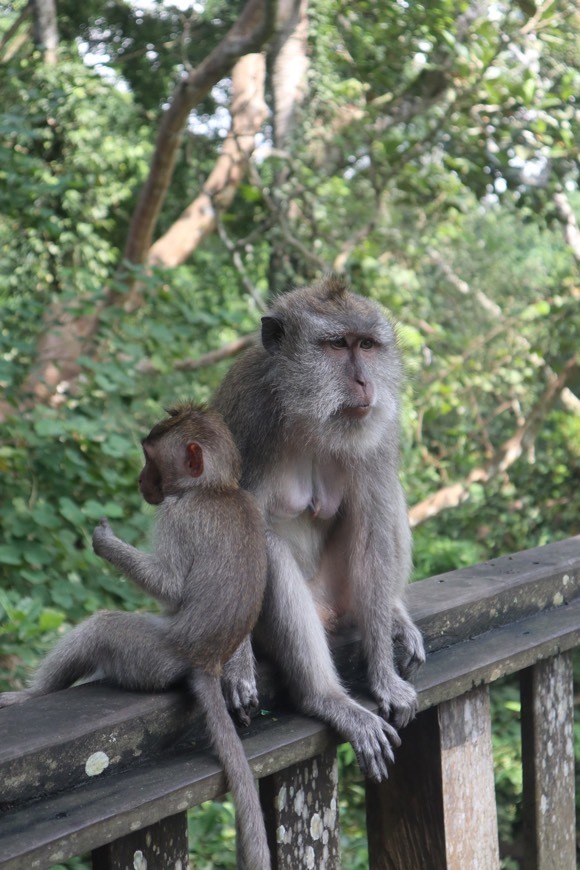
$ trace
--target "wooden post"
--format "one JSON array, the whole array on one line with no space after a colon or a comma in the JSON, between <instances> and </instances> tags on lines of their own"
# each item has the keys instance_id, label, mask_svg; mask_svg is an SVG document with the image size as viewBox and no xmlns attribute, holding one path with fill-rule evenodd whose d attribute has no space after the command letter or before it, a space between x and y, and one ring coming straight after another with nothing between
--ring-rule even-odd
<instances>
[{"instance_id":1,"label":"wooden post","mask_svg":"<svg viewBox=\"0 0 580 870\"><path fill-rule=\"evenodd\" d=\"M487 687L480 687L422 714L402 732L403 743L397 754L390 780L380 785L367 784L367 819L369 842L369 859L371 870L457 870L498 870L499 854L492 754L489 696Z\"/></svg>"},{"instance_id":2,"label":"wooden post","mask_svg":"<svg viewBox=\"0 0 580 870\"><path fill-rule=\"evenodd\" d=\"M189 862L187 814L183 812L164 819L154 824L129 834L93 851L92 856L93 870L168 870L189 870L190 866Z\"/></svg>"},{"instance_id":3,"label":"wooden post","mask_svg":"<svg viewBox=\"0 0 580 870\"><path fill-rule=\"evenodd\" d=\"M340 850L338 804L338 775L336 750L333 748L309 760L295 764L260 780L260 793L268 834L273 870L297 870L338 870L340 866Z\"/></svg>"},{"instance_id":4,"label":"wooden post","mask_svg":"<svg viewBox=\"0 0 580 870\"><path fill-rule=\"evenodd\" d=\"M379 785L367 781L366 792L367 830L369 850L369 867L373 870L425 870L438 870L444 866L445 845L443 831L443 812L441 788L441 757L437 708L432 708L420 714L401 734L403 744L396 752L396 761L390 772L388 781Z\"/></svg>"},{"instance_id":5,"label":"wooden post","mask_svg":"<svg viewBox=\"0 0 580 870\"><path fill-rule=\"evenodd\" d=\"M566 653L542 661L521 672L523 790L525 867L529 870L576 870L576 860L573 723L573 680L571 655Z\"/></svg>"},{"instance_id":6,"label":"wooden post","mask_svg":"<svg viewBox=\"0 0 580 870\"><path fill-rule=\"evenodd\" d=\"M447 865L454 870L497 870L499 866L499 851L491 731L489 691L486 685L438 706L442 753L442 781L444 800L444 819Z\"/></svg>"}]
</instances>

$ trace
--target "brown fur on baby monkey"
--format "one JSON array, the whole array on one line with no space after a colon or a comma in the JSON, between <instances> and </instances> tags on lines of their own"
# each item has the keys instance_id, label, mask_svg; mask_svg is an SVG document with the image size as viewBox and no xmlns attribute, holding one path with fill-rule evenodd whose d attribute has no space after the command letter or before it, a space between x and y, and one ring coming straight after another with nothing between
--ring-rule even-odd
<instances>
[{"instance_id":1,"label":"brown fur on baby monkey","mask_svg":"<svg viewBox=\"0 0 580 870\"><path fill-rule=\"evenodd\" d=\"M219 412L185 404L170 410L142 442L146 462L138 480L144 500L158 506L151 554L143 552L119 539L104 518L94 531L93 550L166 606L164 615L102 611L94 615L65 635L41 664L28 689L0 695L0 708L68 687L80 679L100 673L126 689L150 691L163 690L185 679L199 700L206 717L211 738L225 771L238 811L241 846L248 869L266 870L270 865L266 836L254 781L241 744L226 707L220 682L223 666L250 633L259 615L266 582L266 549L264 519L253 497L239 487L240 457L229 430ZM246 712L254 700L255 688L253 682L239 700L238 708Z\"/></svg>"},{"instance_id":2,"label":"brown fur on baby monkey","mask_svg":"<svg viewBox=\"0 0 580 870\"><path fill-rule=\"evenodd\" d=\"M168 417L156 425L142 442L145 464L139 478L139 486L145 501L159 506L155 535L155 551L174 569L159 576L158 594L170 608L178 608L173 624L175 640L194 651L192 664L216 675L257 621L266 582L266 563L263 519L254 499L239 487L240 457L229 430L217 412L185 405L170 411ZM185 575L192 592L191 603L195 611L190 613L188 595L183 595L175 572ZM94 542L97 553L102 544L101 536L96 529Z\"/></svg>"},{"instance_id":3,"label":"brown fur on baby monkey","mask_svg":"<svg viewBox=\"0 0 580 870\"><path fill-rule=\"evenodd\" d=\"M176 650L193 666L219 676L223 666L256 622L262 602L266 573L264 530L262 516L252 497L239 488L240 458L230 433L219 413L191 405L183 405L169 411L169 416L156 425L142 442L145 464L139 478L139 488L145 500L159 507L155 527L153 556L138 553L115 537L106 520L95 530L93 541L95 552L126 573L146 591L166 604L171 638Z\"/></svg>"}]
</instances>

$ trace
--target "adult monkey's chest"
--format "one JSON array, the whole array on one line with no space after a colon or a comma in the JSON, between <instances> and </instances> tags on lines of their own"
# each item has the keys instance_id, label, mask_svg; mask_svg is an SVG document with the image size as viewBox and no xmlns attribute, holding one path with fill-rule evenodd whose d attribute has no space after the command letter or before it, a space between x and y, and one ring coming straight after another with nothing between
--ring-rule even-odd
<instances>
[{"instance_id":1,"label":"adult monkey's chest","mask_svg":"<svg viewBox=\"0 0 580 870\"><path fill-rule=\"evenodd\" d=\"M277 468L275 478L270 480L269 498L265 502L269 523L274 531L285 540L304 578L308 580L315 598L336 599L337 593L332 588L343 575L345 558L343 553L340 559L340 566L333 557L327 566L328 558L336 549L335 540L341 526L341 507L345 499L347 476L345 469L333 458L320 461L315 457L304 455L288 459Z\"/></svg>"},{"instance_id":2,"label":"adult monkey's chest","mask_svg":"<svg viewBox=\"0 0 580 870\"><path fill-rule=\"evenodd\" d=\"M346 472L335 458L328 458L321 460L317 457L305 454L290 457L276 469L275 475L270 481L270 492L263 494L263 501L271 521L291 521L292 519L330 521L337 515L344 498L346 485Z\"/></svg>"}]
</instances>

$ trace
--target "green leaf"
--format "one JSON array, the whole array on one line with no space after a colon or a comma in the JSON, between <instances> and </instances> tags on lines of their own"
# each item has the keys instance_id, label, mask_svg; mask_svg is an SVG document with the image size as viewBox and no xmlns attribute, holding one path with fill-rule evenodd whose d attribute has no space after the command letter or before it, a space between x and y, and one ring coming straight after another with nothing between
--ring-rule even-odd
<instances>
[{"instance_id":1,"label":"green leaf","mask_svg":"<svg viewBox=\"0 0 580 870\"><path fill-rule=\"evenodd\" d=\"M104 507L98 502L94 500L89 500L83 504L83 513L89 518L97 521L106 514Z\"/></svg>"},{"instance_id":2,"label":"green leaf","mask_svg":"<svg viewBox=\"0 0 580 870\"><path fill-rule=\"evenodd\" d=\"M109 518L116 519L124 517L125 512L120 504L114 502L108 501L103 505L102 510L102 515L106 516Z\"/></svg>"},{"instance_id":3,"label":"green leaf","mask_svg":"<svg viewBox=\"0 0 580 870\"><path fill-rule=\"evenodd\" d=\"M521 312L521 319L527 321L531 321L545 317L550 314L551 308L550 303L546 300L540 300L528 306Z\"/></svg>"},{"instance_id":4,"label":"green leaf","mask_svg":"<svg viewBox=\"0 0 580 870\"><path fill-rule=\"evenodd\" d=\"M35 421L34 426L34 430L39 436L48 438L59 437L63 436L63 429L62 422L55 419L46 418Z\"/></svg>"},{"instance_id":5,"label":"green leaf","mask_svg":"<svg viewBox=\"0 0 580 870\"><path fill-rule=\"evenodd\" d=\"M63 517L76 527L78 527L82 525L84 519L83 514L78 505L73 502L69 497L61 497L58 502L59 510Z\"/></svg>"},{"instance_id":6,"label":"green leaf","mask_svg":"<svg viewBox=\"0 0 580 870\"><path fill-rule=\"evenodd\" d=\"M40 630L47 631L54 630L60 627L64 621L65 615L60 611L50 608L44 608L40 614L39 623Z\"/></svg>"},{"instance_id":7,"label":"green leaf","mask_svg":"<svg viewBox=\"0 0 580 870\"><path fill-rule=\"evenodd\" d=\"M28 564L35 566L43 566L49 564L52 559L50 552L40 544L30 543L24 546L23 557Z\"/></svg>"},{"instance_id":8,"label":"green leaf","mask_svg":"<svg viewBox=\"0 0 580 870\"><path fill-rule=\"evenodd\" d=\"M0 545L0 563L11 565L17 565L21 564L22 558L22 548L19 546L7 544L9 545Z\"/></svg>"},{"instance_id":9,"label":"green leaf","mask_svg":"<svg viewBox=\"0 0 580 870\"><path fill-rule=\"evenodd\" d=\"M128 451L132 450L134 446L134 442L123 436L111 432L104 440L102 446L102 451L105 455L117 458L122 458L126 456Z\"/></svg>"},{"instance_id":10,"label":"green leaf","mask_svg":"<svg viewBox=\"0 0 580 870\"><path fill-rule=\"evenodd\" d=\"M44 528L49 529L56 529L62 524L58 516L53 509L46 502L42 502L35 505L31 512L31 517L35 523Z\"/></svg>"}]
</instances>

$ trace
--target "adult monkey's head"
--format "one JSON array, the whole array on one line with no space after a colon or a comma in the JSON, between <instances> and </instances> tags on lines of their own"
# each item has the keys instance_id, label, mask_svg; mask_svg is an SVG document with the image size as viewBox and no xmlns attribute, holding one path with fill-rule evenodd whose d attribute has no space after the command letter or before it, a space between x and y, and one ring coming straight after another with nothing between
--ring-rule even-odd
<instances>
[{"instance_id":1,"label":"adult monkey's head","mask_svg":"<svg viewBox=\"0 0 580 870\"><path fill-rule=\"evenodd\" d=\"M348 290L345 282L334 275L312 286L295 290L280 296L262 321L262 345L271 358L270 382L278 397L288 438L293 428L298 439L321 440L325 448L338 453L363 453L373 449L384 436L386 427L398 420L402 368L393 327L379 305Z\"/></svg>"}]
</instances>

